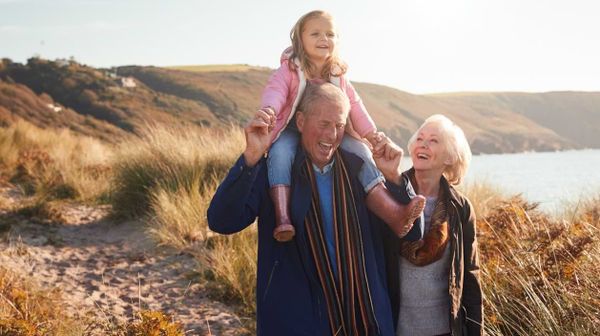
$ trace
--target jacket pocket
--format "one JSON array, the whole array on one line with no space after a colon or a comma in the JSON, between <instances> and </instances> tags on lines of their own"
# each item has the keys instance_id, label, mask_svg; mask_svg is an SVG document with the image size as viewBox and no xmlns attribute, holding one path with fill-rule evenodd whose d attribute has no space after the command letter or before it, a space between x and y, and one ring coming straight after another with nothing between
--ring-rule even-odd
<instances>
[{"instance_id":1,"label":"jacket pocket","mask_svg":"<svg viewBox=\"0 0 600 336\"><path fill-rule=\"evenodd\" d=\"M268 293L271 286L272 280L275 273L277 269L279 264L279 260L275 260L275 261L269 275L267 283L264 294L263 295L262 301L264 302L266 300L267 296Z\"/></svg>"},{"instance_id":2,"label":"jacket pocket","mask_svg":"<svg viewBox=\"0 0 600 336\"><path fill-rule=\"evenodd\" d=\"M461 332L462 336L468 336L469 332L468 333L467 322L467 312L465 307L461 305L460 310L460 315L459 317L461 325Z\"/></svg>"}]
</instances>

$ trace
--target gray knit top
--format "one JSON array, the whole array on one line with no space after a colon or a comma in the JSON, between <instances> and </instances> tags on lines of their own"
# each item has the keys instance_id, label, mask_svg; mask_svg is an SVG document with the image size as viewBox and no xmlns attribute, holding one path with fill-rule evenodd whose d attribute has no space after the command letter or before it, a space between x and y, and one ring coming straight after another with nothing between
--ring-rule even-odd
<instances>
[{"instance_id":1,"label":"gray knit top","mask_svg":"<svg viewBox=\"0 0 600 336\"><path fill-rule=\"evenodd\" d=\"M450 333L450 306L449 283L450 251L450 243L448 243L443 255L440 259L428 265L419 267L414 265L402 256L400 260L400 306L397 332L397 336L429 336ZM431 226L431 218L435 205L436 198L427 198L425 210L425 225L428 230Z\"/></svg>"}]
</instances>

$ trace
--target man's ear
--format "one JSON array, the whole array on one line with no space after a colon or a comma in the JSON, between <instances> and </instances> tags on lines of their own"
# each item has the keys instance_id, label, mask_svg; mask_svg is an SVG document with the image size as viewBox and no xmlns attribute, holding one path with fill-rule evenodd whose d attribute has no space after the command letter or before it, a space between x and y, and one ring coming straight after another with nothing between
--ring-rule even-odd
<instances>
[{"instance_id":1,"label":"man's ear","mask_svg":"<svg viewBox=\"0 0 600 336\"><path fill-rule=\"evenodd\" d=\"M297 111L296 114L296 125L298 129L299 132L302 133L303 128L305 121L305 116L303 112L299 111Z\"/></svg>"}]
</instances>

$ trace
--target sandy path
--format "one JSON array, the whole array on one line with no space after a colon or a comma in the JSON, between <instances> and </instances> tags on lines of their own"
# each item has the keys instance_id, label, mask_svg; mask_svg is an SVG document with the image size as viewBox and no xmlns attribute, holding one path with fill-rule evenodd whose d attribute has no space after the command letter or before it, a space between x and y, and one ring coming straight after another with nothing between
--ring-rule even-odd
<instances>
[{"instance_id":1,"label":"sandy path","mask_svg":"<svg viewBox=\"0 0 600 336\"><path fill-rule=\"evenodd\" d=\"M59 287L68 306L66 310L75 316L90 314L101 321L109 321L115 318L121 320L132 318L140 309L160 310L171 315L184 324L185 335L237 335L241 333L241 324L232 309L207 297L204 288L191 280L196 265L194 259L187 255L179 255L157 247L142 233L142 225L138 222L113 223L105 219L107 208L72 205L61 210L63 220L58 224L46 224L29 219L17 219L0 211L0 220L14 221L9 235L0 240L0 264L10 269L19 270L47 288ZM4 196L9 195L9 199L15 199L4 189Z\"/></svg>"}]
</instances>

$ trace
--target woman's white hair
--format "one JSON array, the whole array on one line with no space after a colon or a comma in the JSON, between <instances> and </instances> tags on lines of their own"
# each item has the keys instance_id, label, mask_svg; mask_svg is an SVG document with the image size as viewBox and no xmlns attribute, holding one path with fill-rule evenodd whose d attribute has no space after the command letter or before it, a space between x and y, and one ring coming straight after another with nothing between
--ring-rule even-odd
<instances>
[{"instance_id":1,"label":"woman's white hair","mask_svg":"<svg viewBox=\"0 0 600 336\"><path fill-rule=\"evenodd\" d=\"M442 145L445 147L446 153L450 155L451 164L446 167L443 174L450 184L455 185L459 185L466 174L471 161L472 155L470 147L462 129L447 117L441 114L437 114L431 116L424 121L417 131L413 134L408 143L409 152L411 155L415 147L415 142L418 135L425 126L433 124L439 128Z\"/></svg>"}]
</instances>

